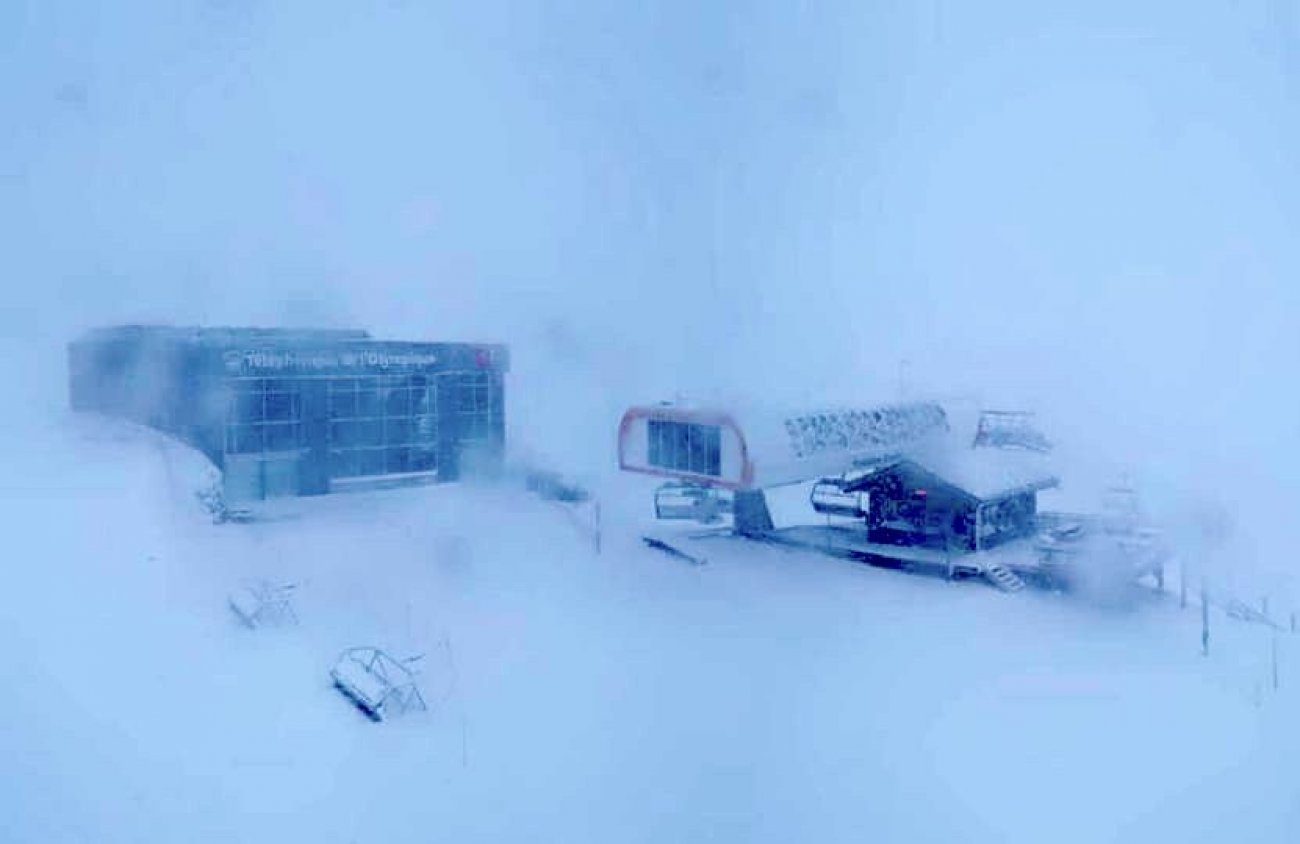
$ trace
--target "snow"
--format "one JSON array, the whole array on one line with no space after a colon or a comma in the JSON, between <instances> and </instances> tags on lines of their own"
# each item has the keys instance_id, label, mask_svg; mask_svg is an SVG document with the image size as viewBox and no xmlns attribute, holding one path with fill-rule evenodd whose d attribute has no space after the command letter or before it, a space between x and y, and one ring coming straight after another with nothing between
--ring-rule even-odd
<instances>
[{"instance_id":1,"label":"snow","mask_svg":"<svg viewBox=\"0 0 1300 844\"><path fill-rule=\"evenodd\" d=\"M43 468L32 488L5 496L5 525L19 543L0 602L0 633L10 645L0 720L0 755L9 766L3 806L9 840L193 841L663 840L1293 841L1300 826L1300 784L1292 774L1300 739L1292 716L1300 683L1300 641L1282 638L1282 690L1267 689L1263 628L1216 617L1211 658L1199 656L1199 614L1167 599L1112 613L1047 593L1006 596L975 584L951 584L717 535L679 541L710 561L697 568L644 548L639 538L652 484L621 483L604 499L602 553L553 505L511 489L449 485L286 502L271 521L215 526L190 495L208 469L150 432L83 419L39 432L12 470ZM398 655L433 651L445 639L455 660L455 686L430 694L431 711L371 724L330 687L328 670L346 647L374 644ZM297 583L300 626L247 631L225 609L227 592L250 578Z\"/></svg>"},{"instance_id":2,"label":"snow","mask_svg":"<svg viewBox=\"0 0 1300 844\"><path fill-rule=\"evenodd\" d=\"M1054 486L1057 482L1044 455L1011 449L972 448L967 444L948 442L946 448L929 449L909 458L945 481L983 500L989 500L1011 492L1038 490Z\"/></svg>"}]
</instances>

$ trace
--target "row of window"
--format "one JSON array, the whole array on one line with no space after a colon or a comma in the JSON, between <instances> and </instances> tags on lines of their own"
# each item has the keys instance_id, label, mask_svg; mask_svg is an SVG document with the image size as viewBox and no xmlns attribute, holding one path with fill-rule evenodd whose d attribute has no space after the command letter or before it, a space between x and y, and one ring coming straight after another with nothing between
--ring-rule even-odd
<instances>
[{"instance_id":1,"label":"row of window","mask_svg":"<svg viewBox=\"0 0 1300 844\"><path fill-rule=\"evenodd\" d=\"M335 419L350 418L396 417L418 415L431 415L435 412L437 397L436 388L422 384L392 383L382 385L379 378L371 379L350 379L344 384L330 383L328 400L330 417Z\"/></svg>"},{"instance_id":2,"label":"row of window","mask_svg":"<svg viewBox=\"0 0 1300 844\"><path fill-rule=\"evenodd\" d=\"M434 471L437 466L437 451L431 447L382 447L376 448L333 449L330 454L330 473L332 477L341 478Z\"/></svg>"},{"instance_id":3,"label":"row of window","mask_svg":"<svg viewBox=\"0 0 1300 844\"><path fill-rule=\"evenodd\" d=\"M265 422L254 424L231 425L226 428L226 452L243 454L267 451L271 452L295 450L302 447L302 432L300 422Z\"/></svg>"},{"instance_id":4,"label":"row of window","mask_svg":"<svg viewBox=\"0 0 1300 844\"><path fill-rule=\"evenodd\" d=\"M703 425L653 419L648 421L648 460L650 465L665 469L717 477L721 475L721 439L719 426Z\"/></svg>"},{"instance_id":5,"label":"row of window","mask_svg":"<svg viewBox=\"0 0 1300 844\"><path fill-rule=\"evenodd\" d=\"M339 379L328 382L327 393L329 422L326 434L331 450L342 455L361 448L393 451L381 458L353 456L342 458L350 474L369 474L357 467L371 469L382 462L383 471L427 471L430 457L409 458L410 450L432 453L438 439L437 388L432 379L417 375ZM297 450L304 447L302 398L296 381L280 379L248 379L235 382L226 434L226 452L240 454ZM501 426L500 382L486 372L443 374L443 385L452 391L459 440L484 443L495 437ZM393 469L389 466L416 466L409 469Z\"/></svg>"},{"instance_id":6,"label":"row of window","mask_svg":"<svg viewBox=\"0 0 1300 844\"><path fill-rule=\"evenodd\" d=\"M233 421L253 423L264 421L294 421L300 419L302 414L300 393L295 390L275 390L251 388L242 382L239 389L232 394L229 418ZM291 384L292 382L272 382L260 379L254 384Z\"/></svg>"},{"instance_id":7,"label":"row of window","mask_svg":"<svg viewBox=\"0 0 1300 844\"><path fill-rule=\"evenodd\" d=\"M437 443L436 417L428 416L374 419L335 420L330 423L329 440L331 445L341 447L375 447L383 445L411 445Z\"/></svg>"}]
</instances>

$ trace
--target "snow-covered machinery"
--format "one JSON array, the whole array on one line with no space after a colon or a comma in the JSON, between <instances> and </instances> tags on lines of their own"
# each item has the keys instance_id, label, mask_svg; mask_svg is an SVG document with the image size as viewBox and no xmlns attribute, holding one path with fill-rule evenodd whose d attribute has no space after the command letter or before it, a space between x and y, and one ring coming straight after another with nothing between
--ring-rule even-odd
<instances>
[{"instance_id":1,"label":"snow-covered machinery","mask_svg":"<svg viewBox=\"0 0 1300 844\"><path fill-rule=\"evenodd\" d=\"M292 600L298 584L274 584L264 580L244 584L240 589L228 596L228 606L241 623L250 628L296 624L298 620L292 605Z\"/></svg>"},{"instance_id":2,"label":"snow-covered machinery","mask_svg":"<svg viewBox=\"0 0 1300 844\"><path fill-rule=\"evenodd\" d=\"M655 490L654 501L656 518L663 520L689 520L709 524L719 522L723 515L732 512L732 501L730 496L713 487L681 482L667 482Z\"/></svg>"},{"instance_id":3,"label":"snow-covered machinery","mask_svg":"<svg viewBox=\"0 0 1300 844\"><path fill-rule=\"evenodd\" d=\"M330 673L334 686L372 720L381 721L390 716L399 715L413 709L422 711L428 708L416 682L416 675L411 666L420 656L399 660L374 647L355 647L343 652Z\"/></svg>"}]
</instances>

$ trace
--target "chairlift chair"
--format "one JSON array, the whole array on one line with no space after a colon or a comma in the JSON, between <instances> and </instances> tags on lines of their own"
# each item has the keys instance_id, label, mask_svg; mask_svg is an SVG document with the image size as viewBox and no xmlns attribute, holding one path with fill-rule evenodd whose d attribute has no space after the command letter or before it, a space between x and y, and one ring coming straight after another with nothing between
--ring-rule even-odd
<instances>
[{"instance_id":1,"label":"chairlift chair","mask_svg":"<svg viewBox=\"0 0 1300 844\"><path fill-rule=\"evenodd\" d=\"M277 585L264 580L246 584L228 597L228 606L242 624L250 628L296 624L298 620L291 601L298 584L290 583Z\"/></svg>"},{"instance_id":2,"label":"chairlift chair","mask_svg":"<svg viewBox=\"0 0 1300 844\"><path fill-rule=\"evenodd\" d=\"M413 709L424 711L428 708L416 682L416 675L411 666L420 656L399 660L374 647L354 647L343 652L330 673L334 686L368 717L377 722L390 716L402 714Z\"/></svg>"},{"instance_id":3,"label":"chairlift chair","mask_svg":"<svg viewBox=\"0 0 1300 844\"><path fill-rule=\"evenodd\" d=\"M711 487L675 482L669 482L656 489L654 497L656 519L664 520L681 520L694 521L709 524L719 521L725 513L731 512L731 501L718 490Z\"/></svg>"}]
</instances>

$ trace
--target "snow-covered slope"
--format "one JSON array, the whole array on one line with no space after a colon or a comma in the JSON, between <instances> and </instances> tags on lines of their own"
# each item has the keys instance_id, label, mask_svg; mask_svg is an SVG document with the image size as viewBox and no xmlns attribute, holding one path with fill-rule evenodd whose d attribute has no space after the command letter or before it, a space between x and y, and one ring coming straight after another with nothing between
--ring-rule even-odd
<instances>
[{"instance_id":1,"label":"snow-covered slope","mask_svg":"<svg viewBox=\"0 0 1300 844\"><path fill-rule=\"evenodd\" d=\"M1201 658L1197 613L1157 597L1126 612L1102 611L1047 593L1007 596L972 583L950 584L720 537L691 540L709 565L689 566L641 545L646 486L632 480L606 491L600 555L574 513L512 490L451 486L297 501L253 525L212 525L191 494L209 470L182 447L140 430L96 420L70 420L40 434L14 461L2 504L9 552L0 609L6 680L0 704L1 838L14 841L784 841L1293 841L1300 837L1300 734L1293 717L1300 689L1300 637L1281 637L1281 692L1268 689L1267 637L1257 627L1216 618L1211 658ZM329 688L328 669L343 647L376 644L400 655L435 652L445 640L453 658L431 663L424 680L443 701L430 712L373 725ZM298 583L299 627L255 632L238 627L225 607L225 596L249 576Z\"/></svg>"}]
</instances>

